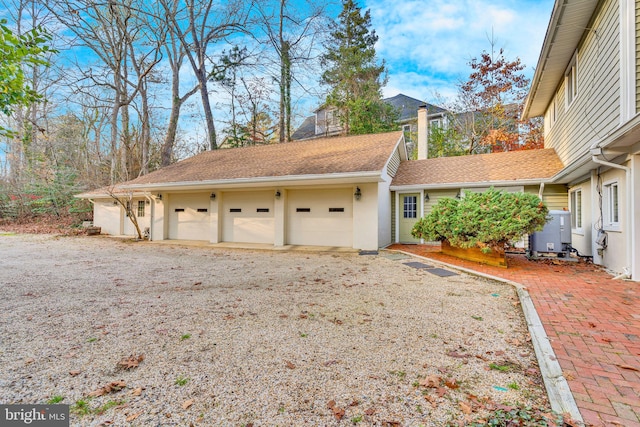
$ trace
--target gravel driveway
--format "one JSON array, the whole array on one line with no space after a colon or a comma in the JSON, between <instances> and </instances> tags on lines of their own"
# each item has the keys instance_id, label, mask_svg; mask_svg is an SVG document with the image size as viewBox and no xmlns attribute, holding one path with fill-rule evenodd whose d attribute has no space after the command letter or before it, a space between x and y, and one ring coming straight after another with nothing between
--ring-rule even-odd
<instances>
[{"instance_id":1,"label":"gravel driveway","mask_svg":"<svg viewBox=\"0 0 640 427\"><path fill-rule=\"evenodd\" d=\"M505 285L462 274L445 278L403 264L414 260L389 253L371 256L343 253L309 253L220 249L125 241L100 237L66 237L0 234L0 403L43 403L59 401L72 407L71 425L220 425L224 426L361 425L436 426L480 417L487 406L497 403L547 404L535 357L514 290Z\"/></svg>"}]
</instances>

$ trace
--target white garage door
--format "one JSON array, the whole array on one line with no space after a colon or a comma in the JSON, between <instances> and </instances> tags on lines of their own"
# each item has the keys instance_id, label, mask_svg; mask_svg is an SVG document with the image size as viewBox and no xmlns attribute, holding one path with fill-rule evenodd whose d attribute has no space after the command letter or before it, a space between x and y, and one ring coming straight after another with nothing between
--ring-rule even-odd
<instances>
[{"instance_id":1,"label":"white garage door","mask_svg":"<svg viewBox=\"0 0 640 427\"><path fill-rule=\"evenodd\" d=\"M121 235L121 230L120 226L121 218L121 208L119 204L114 205L113 199L105 202L96 202L94 206L94 225L101 228L101 233L112 235Z\"/></svg>"},{"instance_id":2,"label":"white garage door","mask_svg":"<svg viewBox=\"0 0 640 427\"><path fill-rule=\"evenodd\" d=\"M353 199L352 189L314 190L303 190L289 191L288 198L288 225L287 229L288 243L296 245L310 245L348 247L353 247L353 213L352 209Z\"/></svg>"},{"instance_id":3,"label":"white garage door","mask_svg":"<svg viewBox=\"0 0 640 427\"><path fill-rule=\"evenodd\" d=\"M222 205L222 241L229 242L258 243L274 243L275 237L274 202L274 191L260 191L253 192L224 193Z\"/></svg>"},{"instance_id":4,"label":"white garage door","mask_svg":"<svg viewBox=\"0 0 640 427\"><path fill-rule=\"evenodd\" d=\"M210 206L209 194L174 194L170 195L169 210L169 238L183 240L210 240L210 214L209 210Z\"/></svg>"}]
</instances>

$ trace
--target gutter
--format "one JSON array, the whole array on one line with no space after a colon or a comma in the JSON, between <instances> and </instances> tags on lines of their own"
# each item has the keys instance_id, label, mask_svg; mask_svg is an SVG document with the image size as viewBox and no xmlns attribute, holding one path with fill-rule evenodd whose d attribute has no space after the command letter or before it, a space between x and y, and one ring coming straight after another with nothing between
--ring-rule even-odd
<instances>
[{"instance_id":1,"label":"gutter","mask_svg":"<svg viewBox=\"0 0 640 427\"><path fill-rule=\"evenodd\" d=\"M203 181L186 181L140 184L121 185L121 188L134 190L153 189L161 189L165 191L184 189L190 187L203 188L218 187L223 186L234 187L252 185L270 186L276 183L283 183L299 181L308 183L308 181L325 181L348 180L352 183L362 182L365 180L373 182L381 182L382 170L378 171L358 172L352 172L333 174L295 175L276 177L239 178Z\"/></svg>"},{"instance_id":2,"label":"gutter","mask_svg":"<svg viewBox=\"0 0 640 427\"><path fill-rule=\"evenodd\" d=\"M419 184L397 185L392 185L390 188L391 191L414 191L425 190L448 189L473 188L478 188L504 186L514 186L514 184L519 186L544 185L546 183L551 183L554 181L550 178L543 179L514 180L502 181L463 182L435 184Z\"/></svg>"}]
</instances>

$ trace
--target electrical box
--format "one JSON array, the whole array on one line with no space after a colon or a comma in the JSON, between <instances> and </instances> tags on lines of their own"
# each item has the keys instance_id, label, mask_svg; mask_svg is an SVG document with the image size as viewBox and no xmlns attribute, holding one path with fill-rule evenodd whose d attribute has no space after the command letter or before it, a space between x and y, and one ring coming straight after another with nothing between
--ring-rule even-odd
<instances>
[{"instance_id":1,"label":"electrical box","mask_svg":"<svg viewBox=\"0 0 640 427\"><path fill-rule=\"evenodd\" d=\"M555 254L559 257L563 257L569 255L571 244L571 221L570 212L559 210L553 210L548 212L551 219L545 225L543 229L530 235L529 240L529 247L530 255L535 257L540 253L551 253Z\"/></svg>"}]
</instances>

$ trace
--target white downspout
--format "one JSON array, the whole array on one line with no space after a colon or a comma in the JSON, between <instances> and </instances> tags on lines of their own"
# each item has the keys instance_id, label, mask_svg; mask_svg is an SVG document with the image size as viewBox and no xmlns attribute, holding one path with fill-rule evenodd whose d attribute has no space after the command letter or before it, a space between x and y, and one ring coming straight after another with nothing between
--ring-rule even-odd
<instances>
[{"instance_id":1,"label":"white downspout","mask_svg":"<svg viewBox=\"0 0 640 427\"><path fill-rule=\"evenodd\" d=\"M628 267L623 268L625 273L615 277L616 279L623 278L631 279L631 269L630 264L633 259L632 246L632 242L634 234L633 207L633 201L631 169L632 168L614 163L602 160L598 158L594 150L599 150L601 155L601 151L597 143L591 146L592 154L592 160L594 163L625 171L626 175L626 199L625 201L627 209L627 221L630 232L626 240L626 252Z\"/></svg>"},{"instance_id":2,"label":"white downspout","mask_svg":"<svg viewBox=\"0 0 640 427\"><path fill-rule=\"evenodd\" d=\"M541 201L543 201L543 196L545 184L544 182L541 182L539 191L538 196Z\"/></svg>"}]
</instances>

